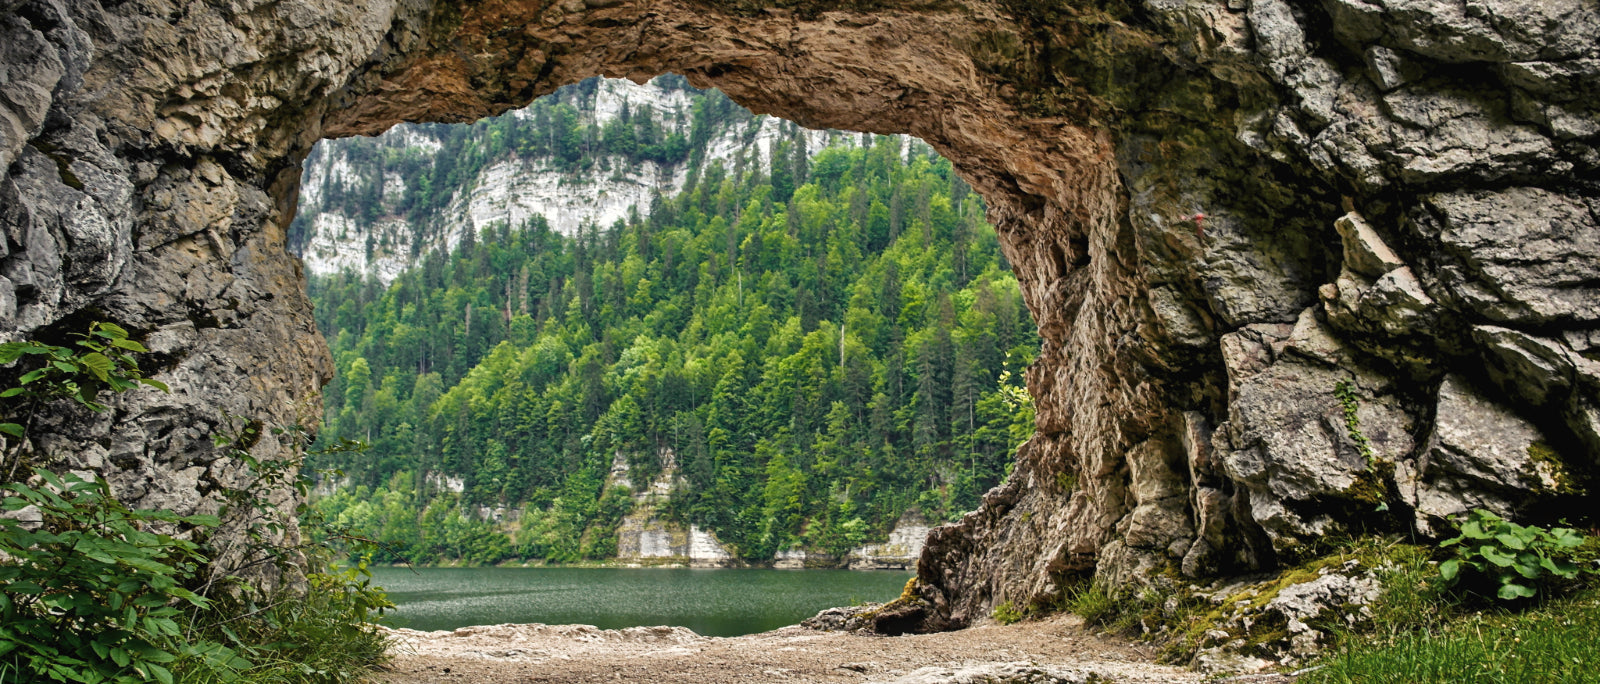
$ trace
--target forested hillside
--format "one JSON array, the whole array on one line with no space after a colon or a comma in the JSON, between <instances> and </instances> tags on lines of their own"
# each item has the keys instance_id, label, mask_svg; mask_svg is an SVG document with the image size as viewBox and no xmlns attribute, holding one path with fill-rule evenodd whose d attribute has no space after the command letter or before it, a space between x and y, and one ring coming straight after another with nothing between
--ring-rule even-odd
<instances>
[{"instance_id":1,"label":"forested hillside","mask_svg":"<svg viewBox=\"0 0 1600 684\"><path fill-rule=\"evenodd\" d=\"M326 276L348 269L375 274L385 285L432 250L455 248L462 235L500 224L519 226L537 216L545 218L554 232L573 237L587 222L606 226L629 217L632 206L646 212L656 194L676 196L698 172L719 161L731 171L768 164L771 156L807 157L853 133L804 129L786 121L751 114L719 92L694 90L682 77L668 74L641 85L618 79L592 78L560 89L526 107L468 125L402 124L375 138L356 137L320 142L305 163L299 209L291 229L291 248L302 257L309 273Z\"/></svg>"},{"instance_id":2,"label":"forested hillside","mask_svg":"<svg viewBox=\"0 0 1600 684\"><path fill-rule=\"evenodd\" d=\"M911 507L936 520L961 514L1004 476L1012 449L1032 430L1032 412L1019 378L1037 348L1034 329L976 196L925 144L878 136L872 144L832 147L813 158L780 150L772 163L698 169L683 194L656 200L647 218L560 236L540 218L465 235L453 252L434 251L388 286L356 273L311 278L310 291L337 364L337 379L327 387L325 437L370 441L367 454L325 456L317 466L342 468L349 482L316 504L329 516L420 561L605 558L615 553L615 527L632 500L603 486L615 454L624 454L634 483L649 482L669 449L680 468L668 515L706 527L744 559L764 559L793 546L837 553L887 529Z\"/></svg>"}]
</instances>

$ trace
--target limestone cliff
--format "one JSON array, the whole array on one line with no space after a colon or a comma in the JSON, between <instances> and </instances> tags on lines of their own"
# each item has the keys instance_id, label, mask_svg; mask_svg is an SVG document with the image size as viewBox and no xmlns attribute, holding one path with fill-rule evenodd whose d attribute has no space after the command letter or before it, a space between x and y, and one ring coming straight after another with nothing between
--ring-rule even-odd
<instances>
[{"instance_id":1,"label":"limestone cliff","mask_svg":"<svg viewBox=\"0 0 1600 684\"><path fill-rule=\"evenodd\" d=\"M0 334L58 339L91 318L115 319L160 352L156 368L175 393L123 396L111 416L59 415L36 442L63 462L102 469L133 502L189 510L233 471L204 440L223 410L283 424L305 414L329 368L283 236L296 204L300 163L317 138L377 133L400 121L471 121L596 74L642 81L668 71L807 126L917 135L947 155L984 196L1040 327L1045 349L1028 379L1038 404L1038 434L1020 450L1013 477L961 523L933 531L919 565L928 628L965 625L999 602L1047 599L1075 572L1126 582L1160 567L1195 576L1264 567L1316 551L1318 540L1339 531L1438 530L1444 515L1479 505L1533 518L1586 503L1600 450L1600 100L1600 12L1591 0L601 0L192 2L0 0L0 227Z\"/></svg>"},{"instance_id":2,"label":"limestone cliff","mask_svg":"<svg viewBox=\"0 0 1600 684\"><path fill-rule=\"evenodd\" d=\"M508 150L483 161L482 167L449 189L445 205L433 210L400 209L414 200L425 168L430 185L444 185L440 151L448 144L479 146L488 141L473 138L450 141L437 126L400 124L372 140L345 138L320 142L305 163L292 247L310 275L328 274L347 269L372 275L385 284L421 261L422 256L435 249L453 249L467 230L479 233L497 223L519 227L536 216L545 219L553 231L572 237L585 226L605 228L630 216L648 217L657 196L670 198L683 190L700 170L719 164L728 169L770 166L772 153L781 142L792 140L812 157L831 146L856 143L858 136L841 131L804 129L772 117L740 117L723 125L708 125L697 137L691 127L696 104L713 95L681 85L681 79L655 79L643 85L620 79L598 78L559 90L552 96L575 110L581 126L599 130L626 116L631 121L660 121L661 136L676 136L682 144L679 158L651 159L596 152L593 164L563 164L560 157ZM510 133L541 137L555 133L531 108L506 112L483 138Z\"/></svg>"}]
</instances>

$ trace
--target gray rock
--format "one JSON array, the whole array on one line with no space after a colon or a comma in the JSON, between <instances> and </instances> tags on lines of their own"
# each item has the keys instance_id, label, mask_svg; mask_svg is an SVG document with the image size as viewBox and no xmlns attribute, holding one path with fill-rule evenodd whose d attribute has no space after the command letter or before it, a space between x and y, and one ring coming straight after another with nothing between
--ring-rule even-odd
<instances>
[{"instance_id":1,"label":"gray rock","mask_svg":"<svg viewBox=\"0 0 1600 684\"><path fill-rule=\"evenodd\" d=\"M1526 3L1519 0L1482 0L1464 3L1451 0L1330 0L1323 3L1332 18L1335 36L1350 44L1376 43L1444 62L1495 62L1568 59L1595 53L1593 37L1600 29L1593 7L1580 0L1547 0Z\"/></svg>"},{"instance_id":2,"label":"gray rock","mask_svg":"<svg viewBox=\"0 0 1600 684\"><path fill-rule=\"evenodd\" d=\"M1323 631L1312 627L1311 622L1319 620L1343 622L1345 627L1354 627L1360 622L1371 617L1371 612L1367 607L1377 600L1384 591L1381 582L1372 574L1354 572L1360 565L1355 560L1338 572L1326 573L1314 580L1286 587L1264 607L1263 613L1279 615L1286 620L1290 653L1298 657L1308 657L1319 653L1327 636Z\"/></svg>"},{"instance_id":3,"label":"gray rock","mask_svg":"<svg viewBox=\"0 0 1600 684\"><path fill-rule=\"evenodd\" d=\"M1410 79L1404 74L1403 59L1396 51L1377 45L1367 47L1364 55L1369 74L1375 83L1384 91L1392 90L1405 84Z\"/></svg>"},{"instance_id":4,"label":"gray rock","mask_svg":"<svg viewBox=\"0 0 1600 684\"><path fill-rule=\"evenodd\" d=\"M1600 322L1600 227L1590 202L1536 188L1521 187L1500 191L1464 191L1428 196L1412 217L1421 235L1439 242L1444 251L1429 273L1450 293L1458 309L1476 311L1496 321L1512 325L1589 324Z\"/></svg>"},{"instance_id":5,"label":"gray rock","mask_svg":"<svg viewBox=\"0 0 1600 684\"><path fill-rule=\"evenodd\" d=\"M1292 547L1307 538L1330 533L1349 520L1339 520L1339 510L1313 503L1340 499L1365 503L1367 512L1384 502L1371 490L1377 474L1353 441L1334 387L1348 381L1360 397L1358 411L1360 430L1373 448L1373 461L1394 463L1408 455L1413 447L1411 428L1415 420L1399 398L1388 394L1390 382L1370 372L1351 373L1350 352L1307 310L1285 342L1282 353L1269 366L1251 375L1230 374L1243 380L1230 385L1229 446L1217 449L1228 476L1248 490L1251 513L1277 546Z\"/></svg>"},{"instance_id":6,"label":"gray rock","mask_svg":"<svg viewBox=\"0 0 1600 684\"><path fill-rule=\"evenodd\" d=\"M1344 267L1359 275L1369 278L1378 278L1406 265L1360 215L1352 212L1336 220L1334 224L1343 244L1343 259Z\"/></svg>"},{"instance_id":7,"label":"gray rock","mask_svg":"<svg viewBox=\"0 0 1600 684\"><path fill-rule=\"evenodd\" d=\"M1460 376L1449 375L1439 389L1434 428L1415 467L1397 471L1401 494L1416 511L1418 529L1430 533L1439 522L1479 507L1507 517L1515 517L1522 506L1561 493L1571 486L1571 475L1550 448L1540 430L1502 403L1491 400Z\"/></svg>"},{"instance_id":8,"label":"gray rock","mask_svg":"<svg viewBox=\"0 0 1600 684\"><path fill-rule=\"evenodd\" d=\"M1481 325L1472 328L1473 339L1484 348L1490 377L1501 390L1523 401L1537 406L1565 399L1577 377L1577 364L1589 365L1594 363L1575 354L1559 342L1496 326Z\"/></svg>"}]
</instances>

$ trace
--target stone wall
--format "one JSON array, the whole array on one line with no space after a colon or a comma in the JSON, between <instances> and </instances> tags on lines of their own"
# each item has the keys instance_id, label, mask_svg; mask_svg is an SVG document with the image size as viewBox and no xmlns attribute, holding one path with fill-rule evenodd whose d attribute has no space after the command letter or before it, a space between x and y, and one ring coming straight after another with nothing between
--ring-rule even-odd
<instances>
[{"instance_id":1,"label":"stone wall","mask_svg":"<svg viewBox=\"0 0 1600 684\"><path fill-rule=\"evenodd\" d=\"M1481 505L1533 519L1594 507L1589 483L1600 457L1600 100L1600 12L1591 0L722 0L278 1L0 0L0 335L58 340L96 318L120 322L157 351L152 366L174 391L121 396L110 414L58 413L36 431L38 451L64 465L99 468L132 502L190 512L239 469L217 458L208 439L226 412L278 424L313 418L330 363L308 315L298 264L282 249L304 156L319 137L378 133L399 120L469 121L592 75L645 79L669 71L806 126L918 135L946 155L983 196L1042 333L1043 351L1028 380L1038 405L1038 434L1020 450L1013 476L961 523L933 531L919 563L926 629L964 625L1000 602L1044 601L1085 572L1128 583L1159 569L1200 576L1262 568L1313 553L1330 533L1438 532L1449 513ZM271 458L284 449L270 435L254 448Z\"/></svg>"}]
</instances>

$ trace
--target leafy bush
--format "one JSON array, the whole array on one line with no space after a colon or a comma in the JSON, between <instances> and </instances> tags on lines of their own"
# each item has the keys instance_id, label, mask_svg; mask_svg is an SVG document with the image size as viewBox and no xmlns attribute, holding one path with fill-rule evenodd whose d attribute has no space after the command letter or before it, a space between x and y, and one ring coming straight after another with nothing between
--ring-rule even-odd
<instances>
[{"instance_id":1,"label":"leafy bush","mask_svg":"<svg viewBox=\"0 0 1600 684\"><path fill-rule=\"evenodd\" d=\"M1003 625L1007 625L1015 623L1019 621L1024 617L1023 612L1015 607L1011 602L1008 601L995 606L992 612L992 618L997 622Z\"/></svg>"},{"instance_id":2,"label":"leafy bush","mask_svg":"<svg viewBox=\"0 0 1600 684\"><path fill-rule=\"evenodd\" d=\"M1571 552L1584 544L1584 535L1570 528L1543 528L1512 523L1489 511L1479 509L1471 512L1467 521L1460 529L1460 536L1441 543L1441 547L1455 549L1456 557L1442 562L1439 567L1441 577L1452 586L1464 579L1490 584L1497 588L1495 594L1501 601L1534 597L1540 586L1553 578L1575 579L1581 571L1594 572L1593 568L1586 569L1571 561Z\"/></svg>"},{"instance_id":3,"label":"leafy bush","mask_svg":"<svg viewBox=\"0 0 1600 684\"><path fill-rule=\"evenodd\" d=\"M222 491L226 524L216 516L178 516L173 513L131 509L114 498L106 481L34 468L29 482L9 482L27 458L27 430L44 405L68 399L95 412L106 410L97 397L104 389L119 392L145 385L166 391L164 384L144 378L131 354L145 351L124 329L108 323L94 323L75 349L30 342L0 344L0 366L27 358L38 363L4 393L5 483L0 488L0 682L51 680L88 683L232 681L244 676L252 681L321 682L354 680L382 659L387 645L371 620L391 606L363 562L354 568L334 569L326 546L284 544L289 516L274 500L288 491L304 497L307 480L299 473L307 440L301 430L287 430L294 457L277 461L256 461L245 447L259 437L260 423L249 423L218 443L255 475L247 485ZM306 569L306 582L264 591L251 588L256 568L270 564L285 578Z\"/></svg>"},{"instance_id":4,"label":"leafy bush","mask_svg":"<svg viewBox=\"0 0 1600 684\"><path fill-rule=\"evenodd\" d=\"M0 654L17 668L63 682L173 682L173 675L165 666L181 657L205 660L225 669L241 663L231 651L212 641L186 639L179 623L187 608L205 610L209 602L184 586L194 582L207 560L197 544L147 529L158 524L215 527L218 519L210 516L179 517L171 513L131 510L113 498L104 479L89 481L70 474L63 477L37 469L38 487L15 483L5 486L4 510L25 515L25 520L0 517L0 551L8 560L0 566Z\"/></svg>"}]
</instances>

